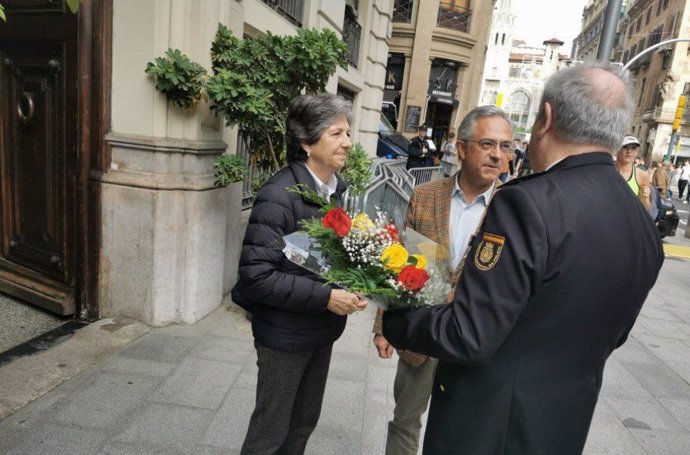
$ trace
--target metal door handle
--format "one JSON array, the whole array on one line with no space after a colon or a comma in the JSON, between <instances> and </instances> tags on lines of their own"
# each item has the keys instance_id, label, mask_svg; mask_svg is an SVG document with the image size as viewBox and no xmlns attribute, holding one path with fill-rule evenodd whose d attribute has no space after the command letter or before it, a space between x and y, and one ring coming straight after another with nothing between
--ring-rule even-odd
<instances>
[{"instance_id":1,"label":"metal door handle","mask_svg":"<svg viewBox=\"0 0 690 455\"><path fill-rule=\"evenodd\" d=\"M30 123L33 118L35 111L35 107L33 97L33 92L26 92L26 91L22 93L22 97L17 106L17 113L22 123L26 124ZM27 106L27 111L24 110L23 101Z\"/></svg>"}]
</instances>

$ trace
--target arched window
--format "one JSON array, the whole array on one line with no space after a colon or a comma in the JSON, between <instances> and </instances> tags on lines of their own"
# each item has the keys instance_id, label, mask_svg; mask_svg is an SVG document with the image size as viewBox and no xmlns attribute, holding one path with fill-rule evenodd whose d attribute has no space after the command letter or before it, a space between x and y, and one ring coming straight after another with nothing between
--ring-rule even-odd
<instances>
[{"instance_id":1,"label":"arched window","mask_svg":"<svg viewBox=\"0 0 690 455\"><path fill-rule=\"evenodd\" d=\"M510 103L508 110L509 117L516 125L527 129L527 126L530 110L531 103L530 98L527 93L522 90L518 90L511 94Z\"/></svg>"}]
</instances>

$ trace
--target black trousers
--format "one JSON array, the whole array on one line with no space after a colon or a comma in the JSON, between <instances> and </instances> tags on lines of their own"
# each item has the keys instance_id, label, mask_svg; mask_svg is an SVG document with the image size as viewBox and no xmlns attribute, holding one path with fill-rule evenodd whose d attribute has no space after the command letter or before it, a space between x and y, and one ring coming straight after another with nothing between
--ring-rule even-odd
<instances>
[{"instance_id":1,"label":"black trousers","mask_svg":"<svg viewBox=\"0 0 690 455\"><path fill-rule=\"evenodd\" d=\"M678 183L678 188L679 194L678 198L682 200L684 192L688 184L688 180L679 180ZM690 196L690 190L689 188L688 193Z\"/></svg>"},{"instance_id":2,"label":"black trousers","mask_svg":"<svg viewBox=\"0 0 690 455\"><path fill-rule=\"evenodd\" d=\"M317 424L321 410L332 350L332 344L311 351L299 352L287 352L274 350L255 342L258 357L257 364L259 371L258 376L255 409L251 417L248 431L241 451L241 455L300 455L304 453L307 441Z\"/></svg>"}]
</instances>

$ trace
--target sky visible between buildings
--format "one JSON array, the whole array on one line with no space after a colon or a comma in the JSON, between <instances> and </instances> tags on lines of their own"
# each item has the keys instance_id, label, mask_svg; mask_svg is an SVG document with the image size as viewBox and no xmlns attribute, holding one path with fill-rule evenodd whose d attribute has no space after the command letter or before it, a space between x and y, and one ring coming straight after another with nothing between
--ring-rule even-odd
<instances>
[{"instance_id":1,"label":"sky visible between buildings","mask_svg":"<svg viewBox=\"0 0 690 455\"><path fill-rule=\"evenodd\" d=\"M557 38L564 42L561 52L565 54L570 54L573 39L580 33L582 13L587 0L513 0L513 10L516 17L514 39L523 40L529 45L541 46L543 41L553 38Z\"/></svg>"}]
</instances>

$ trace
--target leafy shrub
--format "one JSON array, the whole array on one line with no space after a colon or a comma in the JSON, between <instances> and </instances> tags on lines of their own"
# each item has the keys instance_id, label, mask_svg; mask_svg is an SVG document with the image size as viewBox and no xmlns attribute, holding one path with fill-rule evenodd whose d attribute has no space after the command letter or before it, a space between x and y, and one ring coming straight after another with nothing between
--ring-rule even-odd
<instances>
[{"instance_id":1,"label":"leafy shrub","mask_svg":"<svg viewBox=\"0 0 690 455\"><path fill-rule=\"evenodd\" d=\"M248 174L248 167L245 160L242 156L237 155L221 154L213 165L216 170L215 175L216 179L214 183L216 187L224 187L232 183L244 181Z\"/></svg>"},{"instance_id":2,"label":"leafy shrub","mask_svg":"<svg viewBox=\"0 0 690 455\"><path fill-rule=\"evenodd\" d=\"M155 63L148 62L145 72L156 78L156 88L166 95L166 97L176 105L184 109L190 109L205 97L204 84L207 77L207 71L200 65L192 61L178 49L167 49L165 58L159 57L155 58Z\"/></svg>"}]
</instances>

